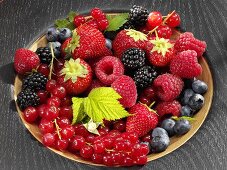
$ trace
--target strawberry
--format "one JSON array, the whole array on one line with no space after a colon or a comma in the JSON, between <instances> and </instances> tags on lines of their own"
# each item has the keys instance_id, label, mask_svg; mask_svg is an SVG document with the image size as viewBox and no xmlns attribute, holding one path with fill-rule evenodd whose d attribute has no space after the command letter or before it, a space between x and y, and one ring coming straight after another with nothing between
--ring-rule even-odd
<instances>
[{"instance_id":1,"label":"strawberry","mask_svg":"<svg viewBox=\"0 0 227 170\"><path fill-rule=\"evenodd\" d=\"M154 110L151 109L145 105L141 103L138 103L129 109L129 113L133 114L133 115L128 117L126 123L126 132L133 132L137 133L139 137L143 136L156 127L158 123L158 117Z\"/></svg>"},{"instance_id":2,"label":"strawberry","mask_svg":"<svg viewBox=\"0 0 227 170\"><path fill-rule=\"evenodd\" d=\"M77 58L79 59L73 60L75 59L70 59L70 60L65 62L64 65L63 69L60 72L60 74L57 79L58 84L60 84L64 86L67 92L67 94L74 95L80 94L84 92L91 84L92 80L92 72L90 67L84 60Z\"/></svg>"},{"instance_id":3,"label":"strawberry","mask_svg":"<svg viewBox=\"0 0 227 170\"><path fill-rule=\"evenodd\" d=\"M139 48L147 52L149 52L152 48L152 44L148 41L147 37L144 33L131 29L126 29L119 32L114 40L112 45L114 53L116 57L121 58L124 51L125 51L130 48L135 47Z\"/></svg>"},{"instance_id":4,"label":"strawberry","mask_svg":"<svg viewBox=\"0 0 227 170\"><path fill-rule=\"evenodd\" d=\"M39 56L37 54L30 50L22 48L18 49L17 48L14 58L14 68L16 71L18 73L23 75L24 74L27 72L31 72L33 68L34 69L35 69L39 66L40 62Z\"/></svg>"},{"instance_id":5,"label":"strawberry","mask_svg":"<svg viewBox=\"0 0 227 170\"><path fill-rule=\"evenodd\" d=\"M84 59L95 58L103 56L111 55L113 53L106 47L106 43L105 38L102 33L97 29L86 24L83 24L74 30L73 33L72 39L67 39L65 43L64 41L61 51L65 52L68 54L72 54L72 56L74 59L79 58Z\"/></svg>"},{"instance_id":6,"label":"strawberry","mask_svg":"<svg viewBox=\"0 0 227 170\"><path fill-rule=\"evenodd\" d=\"M157 38L149 41L154 45L152 50L151 50L149 54L148 59L152 65L157 66L164 66L168 65L170 61L171 61L175 54L174 45L167 39L161 38Z\"/></svg>"},{"instance_id":7,"label":"strawberry","mask_svg":"<svg viewBox=\"0 0 227 170\"><path fill-rule=\"evenodd\" d=\"M61 46L61 56L64 57L66 56L66 50L65 50L69 44L72 39L71 37L69 38L67 38Z\"/></svg>"}]
</instances>

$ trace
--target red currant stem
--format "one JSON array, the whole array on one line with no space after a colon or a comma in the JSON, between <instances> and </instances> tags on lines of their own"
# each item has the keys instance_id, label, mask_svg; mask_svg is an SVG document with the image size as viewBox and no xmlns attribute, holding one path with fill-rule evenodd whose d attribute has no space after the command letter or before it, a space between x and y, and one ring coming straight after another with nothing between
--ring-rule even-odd
<instances>
[{"instance_id":1,"label":"red currant stem","mask_svg":"<svg viewBox=\"0 0 227 170\"><path fill-rule=\"evenodd\" d=\"M50 46L52 57L50 67L50 72L48 78L51 79L51 77L53 69L53 62L55 57L53 49L53 46L51 42Z\"/></svg>"},{"instance_id":2,"label":"red currant stem","mask_svg":"<svg viewBox=\"0 0 227 170\"><path fill-rule=\"evenodd\" d=\"M153 101L149 106L150 109L155 103L155 101Z\"/></svg>"},{"instance_id":3,"label":"red currant stem","mask_svg":"<svg viewBox=\"0 0 227 170\"><path fill-rule=\"evenodd\" d=\"M157 26L154 28L150 31L149 31L147 35L151 34L160 26Z\"/></svg>"},{"instance_id":4,"label":"red currant stem","mask_svg":"<svg viewBox=\"0 0 227 170\"><path fill-rule=\"evenodd\" d=\"M61 130L57 123L56 119L54 119L54 121L57 132L59 139L61 139L61 137L60 130Z\"/></svg>"},{"instance_id":5,"label":"red currant stem","mask_svg":"<svg viewBox=\"0 0 227 170\"><path fill-rule=\"evenodd\" d=\"M163 21L163 24L165 24L165 23L175 12L175 10L173 11L169 14L167 16Z\"/></svg>"},{"instance_id":6,"label":"red currant stem","mask_svg":"<svg viewBox=\"0 0 227 170\"><path fill-rule=\"evenodd\" d=\"M155 35L157 39L159 39L158 35L157 30L153 31L155 32Z\"/></svg>"},{"instance_id":7,"label":"red currant stem","mask_svg":"<svg viewBox=\"0 0 227 170\"><path fill-rule=\"evenodd\" d=\"M85 142L86 144L93 147L93 145L91 143Z\"/></svg>"}]
</instances>

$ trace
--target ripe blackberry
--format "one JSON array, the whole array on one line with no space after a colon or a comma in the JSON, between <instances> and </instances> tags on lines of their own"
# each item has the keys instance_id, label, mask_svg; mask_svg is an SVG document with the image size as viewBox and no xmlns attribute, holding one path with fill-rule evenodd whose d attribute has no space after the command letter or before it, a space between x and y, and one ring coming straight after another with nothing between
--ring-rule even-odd
<instances>
[{"instance_id":1,"label":"ripe blackberry","mask_svg":"<svg viewBox=\"0 0 227 170\"><path fill-rule=\"evenodd\" d=\"M147 9L143 8L142 6L138 6L134 5L130 10L129 17L129 21L136 27L144 26L146 24L149 13Z\"/></svg>"},{"instance_id":2,"label":"ripe blackberry","mask_svg":"<svg viewBox=\"0 0 227 170\"><path fill-rule=\"evenodd\" d=\"M45 90L46 84L48 79L47 78L47 77L42 74L38 72L35 72L31 74L26 77L23 81L22 85L22 89L31 89L35 91L41 90Z\"/></svg>"},{"instance_id":3,"label":"ripe blackberry","mask_svg":"<svg viewBox=\"0 0 227 170\"><path fill-rule=\"evenodd\" d=\"M136 69L141 67L145 65L145 52L142 50L138 48L131 48L127 50L123 53L122 58L122 62L126 68L127 67L129 69Z\"/></svg>"},{"instance_id":4,"label":"ripe blackberry","mask_svg":"<svg viewBox=\"0 0 227 170\"><path fill-rule=\"evenodd\" d=\"M41 63L48 64L50 64L52 57L52 56L50 48L46 47L41 47L36 50L36 54L39 56Z\"/></svg>"},{"instance_id":5,"label":"ripe blackberry","mask_svg":"<svg viewBox=\"0 0 227 170\"><path fill-rule=\"evenodd\" d=\"M23 110L30 106L35 106L39 105L40 101L40 98L38 96L33 90L29 89L24 89L26 90L23 90L18 94L17 99L16 101L20 109Z\"/></svg>"},{"instance_id":6,"label":"ripe blackberry","mask_svg":"<svg viewBox=\"0 0 227 170\"><path fill-rule=\"evenodd\" d=\"M119 29L119 30L128 29L135 29L135 28L134 24L130 21L128 21L122 25Z\"/></svg>"},{"instance_id":7,"label":"ripe blackberry","mask_svg":"<svg viewBox=\"0 0 227 170\"><path fill-rule=\"evenodd\" d=\"M151 85L152 81L156 78L158 74L155 68L155 67L145 65L145 66L142 67L135 71L135 74L134 72L133 78L138 88L144 88L150 85Z\"/></svg>"}]
</instances>

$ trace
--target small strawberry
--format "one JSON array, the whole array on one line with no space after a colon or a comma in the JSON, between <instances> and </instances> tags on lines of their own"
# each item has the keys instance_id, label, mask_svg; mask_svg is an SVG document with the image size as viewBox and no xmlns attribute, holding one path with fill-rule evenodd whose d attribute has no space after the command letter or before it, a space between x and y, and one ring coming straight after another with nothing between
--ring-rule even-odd
<instances>
[{"instance_id":1,"label":"small strawberry","mask_svg":"<svg viewBox=\"0 0 227 170\"><path fill-rule=\"evenodd\" d=\"M65 43L63 44L62 51L64 51L68 54L72 54L72 55L74 59L78 58L85 59L91 58L95 58L103 56L111 55L113 53L106 47L106 43L105 38L102 33L97 29L86 24L84 24L80 26L73 31L73 35L71 40L65 40L71 42L66 42L67 46L65 48Z\"/></svg>"},{"instance_id":2,"label":"small strawberry","mask_svg":"<svg viewBox=\"0 0 227 170\"><path fill-rule=\"evenodd\" d=\"M198 63L197 54L194 50L188 50L186 51L185 51L178 53L176 57L171 61L170 65L170 69L171 73L177 75L182 78L188 78L188 79L199 76L202 72L202 68L200 64Z\"/></svg>"},{"instance_id":3,"label":"small strawberry","mask_svg":"<svg viewBox=\"0 0 227 170\"><path fill-rule=\"evenodd\" d=\"M158 117L154 110L151 109L145 105L141 103L138 103L129 109L129 113L133 114L133 115L128 117L126 123L126 132L133 132L137 133L139 137L143 136L156 127L158 123Z\"/></svg>"},{"instance_id":4,"label":"small strawberry","mask_svg":"<svg viewBox=\"0 0 227 170\"><path fill-rule=\"evenodd\" d=\"M27 72L31 72L33 68L34 69L35 69L39 66L40 62L39 56L37 54L30 50L22 48L18 49L17 48L14 58L14 68L16 71L18 73L23 75L24 74Z\"/></svg>"},{"instance_id":5,"label":"small strawberry","mask_svg":"<svg viewBox=\"0 0 227 170\"><path fill-rule=\"evenodd\" d=\"M65 62L64 65L63 69L60 71L60 75L57 79L58 84L60 84L64 86L67 92L67 94L75 95L83 93L91 84L92 80L92 72L90 67L84 60L80 59L75 59L77 60L71 59L70 60Z\"/></svg>"},{"instance_id":6,"label":"small strawberry","mask_svg":"<svg viewBox=\"0 0 227 170\"><path fill-rule=\"evenodd\" d=\"M121 58L124 51L125 51L130 48L135 47L139 48L147 52L152 49L152 44L148 41L147 37L144 33L131 29L126 29L119 32L114 40L112 45L114 53L116 57Z\"/></svg>"},{"instance_id":7,"label":"small strawberry","mask_svg":"<svg viewBox=\"0 0 227 170\"><path fill-rule=\"evenodd\" d=\"M151 50L149 54L148 59L152 65L157 66L164 66L168 65L170 61L171 61L175 54L175 51L173 47L174 46L168 39L160 38L156 37L158 38L149 41L154 45L152 50Z\"/></svg>"},{"instance_id":8,"label":"small strawberry","mask_svg":"<svg viewBox=\"0 0 227 170\"><path fill-rule=\"evenodd\" d=\"M65 57L67 53L66 54L66 49L68 45L69 45L71 40L72 40L71 36L70 38L67 38L61 46L61 56L64 57Z\"/></svg>"}]
</instances>

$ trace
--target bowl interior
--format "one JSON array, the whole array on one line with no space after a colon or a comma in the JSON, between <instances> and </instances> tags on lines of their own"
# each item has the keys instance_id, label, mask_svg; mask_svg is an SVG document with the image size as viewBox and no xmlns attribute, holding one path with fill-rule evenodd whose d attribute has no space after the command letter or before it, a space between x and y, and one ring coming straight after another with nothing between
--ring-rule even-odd
<instances>
[{"instance_id":1,"label":"bowl interior","mask_svg":"<svg viewBox=\"0 0 227 170\"><path fill-rule=\"evenodd\" d=\"M159 158L164 156L180 147L182 145L192 137L200 127L203 123L205 119L209 112L209 110L211 106L213 94L213 81L210 69L204 57L200 57L199 62L202 66L203 70L202 74L198 77L201 81L202 80L207 83L209 88L205 95L204 94L205 102L205 103L203 107L194 117L196 120L192 122L192 127L190 131L186 134L182 136L178 137L177 136L171 137L170 145L169 146L164 152L153 154L148 155L148 161L151 161ZM26 122L23 116L23 114L18 107L16 105L18 113L22 121L25 126L36 139L40 142L41 142L41 134L39 129L37 125L31 124ZM66 151L67 152L62 152L52 148L48 148L58 154L75 161L87 164L100 166L104 166L105 165L95 164L89 161L85 160L78 156ZM42 47L46 46L47 42L45 38L45 36L40 36L29 48L31 50L35 52L38 47ZM17 96L21 89L22 82L19 76L16 76L14 87L14 95L15 101ZM174 33L172 37L174 39L180 35L180 33L176 31L174 31Z\"/></svg>"}]
</instances>

